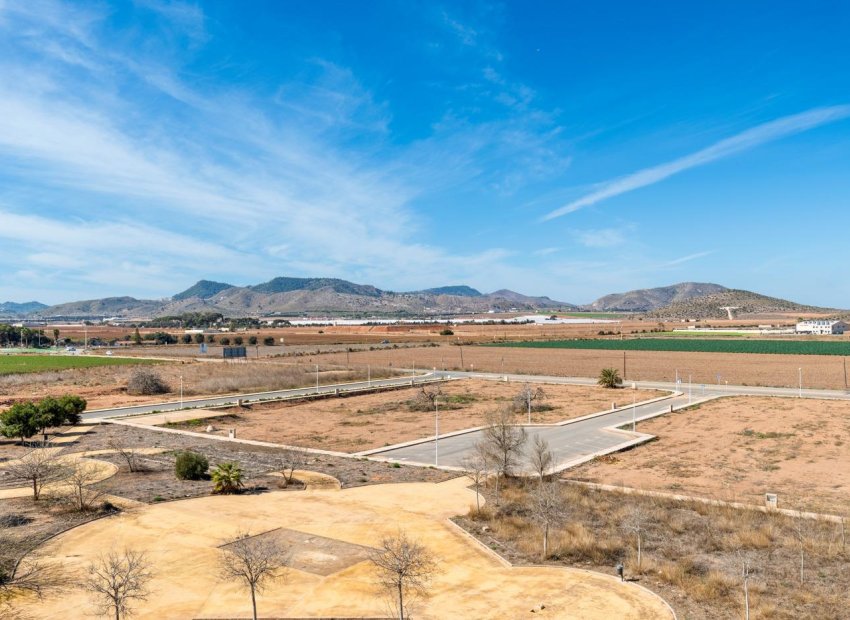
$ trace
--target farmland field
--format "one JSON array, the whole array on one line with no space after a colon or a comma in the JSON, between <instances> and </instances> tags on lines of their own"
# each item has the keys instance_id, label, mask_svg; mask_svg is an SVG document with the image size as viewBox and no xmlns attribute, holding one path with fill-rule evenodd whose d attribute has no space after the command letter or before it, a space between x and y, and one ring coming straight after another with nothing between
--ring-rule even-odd
<instances>
[{"instance_id":1,"label":"farmland field","mask_svg":"<svg viewBox=\"0 0 850 620\"><path fill-rule=\"evenodd\" d=\"M120 365L154 363L153 360L135 359L113 357L92 357L60 355L0 355L0 375L27 373L107 366L116 366Z\"/></svg>"},{"instance_id":2,"label":"farmland field","mask_svg":"<svg viewBox=\"0 0 850 620\"><path fill-rule=\"evenodd\" d=\"M629 351L655 351L762 354L797 355L826 355L845 356L850 355L850 343L846 342L771 340L735 340L641 338L620 340L585 339L550 341L500 343L488 346L569 349L577 349Z\"/></svg>"}]
</instances>

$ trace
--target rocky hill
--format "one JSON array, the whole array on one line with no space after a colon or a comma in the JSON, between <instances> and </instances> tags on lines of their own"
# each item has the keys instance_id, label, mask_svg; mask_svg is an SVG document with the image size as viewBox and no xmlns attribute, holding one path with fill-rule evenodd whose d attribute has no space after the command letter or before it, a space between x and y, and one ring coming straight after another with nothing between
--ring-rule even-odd
<instances>
[{"instance_id":1,"label":"rocky hill","mask_svg":"<svg viewBox=\"0 0 850 620\"><path fill-rule=\"evenodd\" d=\"M36 301L18 303L14 302L4 302L0 303L0 316L9 317L16 317L40 310L48 307L49 306Z\"/></svg>"},{"instance_id":2,"label":"rocky hill","mask_svg":"<svg viewBox=\"0 0 850 620\"><path fill-rule=\"evenodd\" d=\"M279 277L260 284L240 287L224 283L202 280L170 298L162 300L141 300L130 297L117 297L68 303L40 309L32 316L43 317L122 317L145 318L175 315L187 312L219 312L227 316L246 316L312 314L369 316L378 315L422 316L511 311L532 312L542 309L557 309L574 310L577 306L545 297L532 297L506 290L485 294L464 285L449 286L410 292L394 292L333 278L301 278Z\"/></svg>"},{"instance_id":3,"label":"rocky hill","mask_svg":"<svg viewBox=\"0 0 850 620\"><path fill-rule=\"evenodd\" d=\"M754 317L774 314L795 313L836 313L834 309L805 305L782 299L766 296L749 291L729 289L722 292L688 299L675 302L666 307L655 310L646 314L646 318L681 319L719 319L728 318L727 311L721 308L729 307L738 308L732 312L736 318Z\"/></svg>"},{"instance_id":4,"label":"rocky hill","mask_svg":"<svg viewBox=\"0 0 850 620\"><path fill-rule=\"evenodd\" d=\"M663 308L675 303L684 302L691 299L724 292L729 289L720 285L709 283L686 282L663 287L635 290L624 293L612 294L602 297L584 307L590 311L608 311L649 312Z\"/></svg>"}]
</instances>

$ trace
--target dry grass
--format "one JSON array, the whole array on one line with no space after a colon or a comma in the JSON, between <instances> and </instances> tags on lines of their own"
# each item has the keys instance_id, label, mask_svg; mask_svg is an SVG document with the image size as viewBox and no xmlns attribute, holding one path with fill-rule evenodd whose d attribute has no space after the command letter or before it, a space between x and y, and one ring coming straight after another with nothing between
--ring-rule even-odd
<instances>
[{"instance_id":1,"label":"dry grass","mask_svg":"<svg viewBox=\"0 0 850 620\"><path fill-rule=\"evenodd\" d=\"M846 605L842 595L850 588L850 575L846 570L850 549L844 549L840 525L831 522L808 520L805 525L805 566L802 585L799 573L799 541L795 533L797 520L784 515L593 490L582 486L566 484L561 491L568 518L564 526L551 533L548 562L594 569L611 574L617 561L625 563L627 576L657 591L671 602L681 617L696 619L739 617L743 614L742 560L746 557L754 569L750 584L752 618L843 618ZM543 533L532 521L528 503L535 484L507 481L499 507L489 502L479 515L473 511L462 521L471 531L516 562L539 563ZM642 539L642 560L638 568L635 536L621 527L625 519L639 510L646 515ZM484 494L493 501L491 488Z\"/></svg>"}]
</instances>

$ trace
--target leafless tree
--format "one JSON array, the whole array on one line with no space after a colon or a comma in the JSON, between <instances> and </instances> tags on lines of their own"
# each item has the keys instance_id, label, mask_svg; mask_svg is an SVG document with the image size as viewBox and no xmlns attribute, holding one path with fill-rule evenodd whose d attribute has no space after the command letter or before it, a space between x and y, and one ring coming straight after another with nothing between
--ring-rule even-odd
<instances>
[{"instance_id":1,"label":"leafless tree","mask_svg":"<svg viewBox=\"0 0 850 620\"><path fill-rule=\"evenodd\" d=\"M810 536L813 524L813 520L805 517L801 510L797 510L791 521L791 531L798 544L799 554L799 580L801 585L804 581L805 551L806 545Z\"/></svg>"},{"instance_id":2,"label":"leafless tree","mask_svg":"<svg viewBox=\"0 0 850 620\"><path fill-rule=\"evenodd\" d=\"M152 395L163 394L169 392L170 388L163 380L159 373L149 368L139 367L133 371L128 381L127 389L127 393L137 395Z\"/></svg>"},{"instance_id":3,"label":"leafless tree","mask_svg":"<svg viewBox=\"0 0 850 620\"><path fill-rule=\"evenodd\" d=\"M101 491L90 487L100 479L100 473L98 467L93 463L80 459L71 467L67 476L66 482L69 486L69 496L77 511L82 511L89 510L103 495Z\"/></svg>"},{"instance_id":4,"label":"leafless tree","mask_svg":"<svg viewBox=\"0 0 850 620\"><path fill-rule=\"evenodd\" d=\"M413 411L432 411L436 408L437 400L442 394L442 393L439 387L435 390L427 390L423 386L415 397L408 402L409 408Z\"/></svg>"},{"instance_id":5,"label":"leafless tree","mask_svg":"<svg viewBox=\"0 0 850 620\"><path fill-rule=\"evenodd\" d=\"M741 575L744 598L745 620L750 620L750 615L749 585L757 566L758 562L756 552L752 550L738 549L736 552L737 558L741 566Z\"/></svg>"},{"instance_id":6,"label":"leafless tree","mask_svg":"<svg viewBox=\"0 0 850 620\"><path fill-rule=\"evenodd\" d=\"M435 559L429 551L417 542L408 538L405 532L399 531L397 535L383 539L379 547L371 553L370 560L378 569L378 584L384 592L390 596L399 620L403 620L408 616L407 611L415 597L426 594L428 586L438 568Z\"/></svg>"},{"instance_id":7,"label":"leafless tree","mask_svg":"<svg viewBox=\"0 0 850 620\"><path fill-rule=\"evenodd\" d=\"M308 464L309 454L306 450L300 448L294 447L282 450L279 461L281 466L281 470L284 480L284 486L288 486L292 481L295 470L303 469Z\"/></svg>"},{"instance_id":8,"label":"leafless tree","mask_svg":"<svg viewBox=\"0 0 850 620\"><path fill-rule=\"evenodd\" d=\"M642 560L642 549L644 537L647 527L652 515L651 511L647 510L642 504L636 502L628 505L628 513L621 523L621 529L628 534L633 535L635 539L637 558L637 572L641 572Z\"/></svg>"},{"instance_id":9,"label":"leafless tree","mask_svg":"<svg viewBox=\"0 0 850 620\"><path fill-rule=\"evenodd\" d=\"M45 564L40 557L33 552L27 553L29 547L22 542L15 540L0 528L0 618L15 618L12 614L13 606L10 601L22 593L28 593L40 599L49 591L60 589L65 585L64 576L60 568L56 565Z\"/></svg>"},{"instance_id":10,"label":"leafless tree","mask_svg":"<svg viewBox=\"0 0 850 620\"><path fill-rule=\"evenodd\" d=\"M133 473L143 471L144 468L141 462L141 455L137 449L128 446L121 438L115 437L109 441L109 447L117 453L120 457L124 459L127 464L129 472Z\"/></svg>"},{"instance_id":11,"label":"leafless tree","mask_svg":"<svg viewBox=\"0 0 850 620\"><path fill-rule=\"evenodd\" d=\"M497 476L508 476L519 463L523 453L523 447L527 440L527 434L524 428L518 426L514 423L513 416L508 408L502 408L487 415L487 425L483 428L482 448L488 455Z\"/></svg>"},{"instance_id":12,"label":"leafless tree","mask_svg":"<svg viewBox=\"0 0 850 620\"><path fill-rule=\"evenodd\" d=\"M531 415L535 401L543 401L546 397L546 392L540 387L533 389L527 382L519 393L514 398L514 408L521 411L527 411L528 419L528 423L531 423Z\"/></svg>"},{"instance_id":13,"label":"leafless tree","mask_svg":"<svg viewBox=\"0 0 850 620\"><path fill-rule=\"evenodd\" d=\"M559 525L566 517L566 508L561 494L559 483L555 482L550 482L539 485L533 492L531 503L531 513L534 520L542 526L543 534L542 560L548 556L550 528Z\"/></svg>"},{"instance_id":14,"label":"leafless tree","mask_svg":"<svg viewBox=\"0 0 850 620\"><path fill-rule=\"evenodd\" d=\"M46 484L60 481L67 474L67 470L57 458L55 449L45 448L37 448L32 450L19 459L11 462L7 466L7 470L15 480L26 483L31 486L34 500L39 500Z\"/></svg>"},{"instance_id":15,"label":"leafless tree","mask_svg":"<svg viewBox=\"0 0 850 620\"><path fill-rule=\"evenodd\" d=\"M488 474L488 464L484 455L480 451L475 450L472 455L466 457L462 460L461 465L465 471L467 476L471 481L476 493L476 512L480 514L480 489Z\"/></svg>"},{"instance_id":16,"label":"leafless tree","mask_svg":"<svg viewBox=\"0 0 850 620\"><path fill-rule=\"evenodd\" d=\"M538 475L541 485L547 473L552 467L554 462L554 453L550 450L548 442L539 435L535 435L529 455L529 463L533 471Z\"/></svg>"},{"instance_id":17,"label":"leafless tree","mask_svg":"<svg viewBox=\"0 0 850 620\"><path fill-rule=\"evenodd\" d=\"M153 576L150 564L143 552L126 549L122 552L111 551L89 565L88 573L83 585L92 594L98 611L101 615L111 617L117 620L128 617L131 613L133 603L144 601L149 597L148 583Z\"/></svg>"},{"instance_id":18,"label":"leafless tree","mask_svg":"<svg viewBox=\"0 0 850 620\"><path fill-rule=\"evenodd\" d=\"M224 579L238 581L249 589L251 598L253 620L257 620L257 609L256 596L263 591L268 583L286 577L286 571L290 561L289 550L271 535L251 536L247 533L239 533L221 547L223 553L220 560L221 575Z\"/></svg>"}]
</instances>

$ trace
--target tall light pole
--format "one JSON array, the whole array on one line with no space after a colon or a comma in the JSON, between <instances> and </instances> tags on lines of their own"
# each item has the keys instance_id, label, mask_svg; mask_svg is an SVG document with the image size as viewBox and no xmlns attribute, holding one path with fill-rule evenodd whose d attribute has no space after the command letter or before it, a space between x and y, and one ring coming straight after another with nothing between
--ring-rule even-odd
<instances>
[{"instance_id":1,"label":"tall light pole","mask_svg":"<svg viewBox=\"0 0 850 620\"><path fill-rule=\"evenodd\" d=\"M183 407L183 377L184 376L180 375L180 408L182 411Z\"/></svg>"},{"instance_id":2,"label":"tall light pole","mask_svg":"<svg viewBox=\"0 0 850 620\"><path fill-rule=\"evenodd\" d=\"M632 429L633 433L636 432L636 383L633 383L633 393L632 424L633 428Z\"/></svg>"},{"instance_id":3,"label":"tall light pole","mask_svg":"<svg viewBox=\"0 0 850 620\"><path fill-rule=\"evenodd\" d=\"M689 374L689 404L691 404L692 400L692 376L693 375Z\"/></svg>"},{"instance_id":4,"label":"tall light pole","mask_svg":"<svg viewBox=\"0 0 850 620\"><path fill-rule=\"evenodd\" d=\"M802 398L802 367L798 368L799 380L799 387L798 398Z\"/></svg>"},{"instance_id":5,"label":"tall light pole","mask_svg":"<svg viewBox=\"0 0 850 620\"><path fill-rule=\"evenodd\" d=\"M319 366L320 365L316 364L316 392L318 395L319 391Z\"/></svg>"},{"instance_id":6,"label":"tall light pole","mask_svg":"<svg viewBox=\"0 0 850 620\"><path fill-rule=\"evenodd\" d=\"M370 365L367 364L367 382L369 387L371 387L371 369Z\"/></svg>"},{"instance_id":7,"label":"tall light pole","mask_svg":"<svg viewBox=\"0 0 850 620\"><path fill-rule=\"evenodd\" d=\"M438 466L439 450L439 419L438 400L439 394L435 394L434 398L435 410L435 466Z\"/></svg>"}]
</instances>

